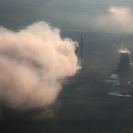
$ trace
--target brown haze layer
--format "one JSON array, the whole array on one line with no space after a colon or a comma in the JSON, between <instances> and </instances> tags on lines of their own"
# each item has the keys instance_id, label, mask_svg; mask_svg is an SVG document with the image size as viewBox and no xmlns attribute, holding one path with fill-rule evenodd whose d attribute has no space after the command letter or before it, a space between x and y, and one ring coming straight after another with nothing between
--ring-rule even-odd
<instances>
[{"instance_id":1,"label":"brown haze layer","mask_svg":"<svg viewBox=\"0 0 133 133\"><path fill-rule=\"evenodd\" d=\"M62 87L61 86L60 80L72 75L75 74L79 67L77 64L77 58L75 54L75 48L78 44L69 39L61 40L60 33L59 29L50 27L47 23L43 22L39 22L32 25L25 28L25 29L18 32L11 31L2 27L0 29L0 102L3 104L12 108L25 109L49 105L56 99Z\"/></svg>"}]
</instances>

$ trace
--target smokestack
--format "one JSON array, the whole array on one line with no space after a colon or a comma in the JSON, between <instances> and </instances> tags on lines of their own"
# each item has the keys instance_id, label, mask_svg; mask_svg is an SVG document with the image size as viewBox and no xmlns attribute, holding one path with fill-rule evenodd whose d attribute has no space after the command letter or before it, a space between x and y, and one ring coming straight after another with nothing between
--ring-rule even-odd
<instances>
[{"instance_id":1,"label":"smokestack","mask_svg":"<svg viewBox=\"0 0 133 133\"><path fill-rule=\"evenodd\" d=\"M77 56L78 58L78 47L76 47L75 53Z\"/></svg>"},{"instance_id":2,"label":"smokestack","mask_svg":"<svg viewBox=\"0 0 133 133\"><path fill-rule=\"evenodd\" d=\"M83 38L81 38L81 60L83 57Z\"/></svg>"},{"instance_id":3,"label":"smokestack","mask_svg":"<svg viewBox=\"0 0 133 133\"><path fill-rule=\"evenodd\" d=\"M129 53L121 53L121 55L118 67L116 71L117 74L119 75L123 75L124 74L125 75L126 73L127 75L130 69L129 62Z\"/></svg>"}]
</instances>

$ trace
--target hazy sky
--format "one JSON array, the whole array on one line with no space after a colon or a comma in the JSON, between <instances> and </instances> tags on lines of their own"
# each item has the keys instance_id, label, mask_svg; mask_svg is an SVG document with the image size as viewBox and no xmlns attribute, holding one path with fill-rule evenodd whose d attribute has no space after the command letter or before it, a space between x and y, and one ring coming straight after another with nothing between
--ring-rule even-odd
<instances>
[{"instance_id":1,"label":"hazy sky","mask_svg":"<svg viewBox=\"0 0 133 133\"><path fill-rule=\"evenodd\" d=\"M98 2L95 0L81 0L83 1L75 0L69 0L65 1L61 0L56 0L58 1L51 2L41 7L41 13L44 14L44 18L46 17L45 21L55 24L60 28L66 30L72 30L91 31L96 31L115 32L122 32L131 33L133 32L129 30L133 28L132 21L133 23L132 12L132 7L133 1L129 0L128 1L120 0L106 1L108 0L102 0Z\"/></svg>"},{"instance_id":2,"label":"hazy sky","mask_svg":"<svg viewBox=\"0 0 133 133\"><path fill-rule=\"evenodd\" d=\"M132 33L133 29L133 23L132 25L133 19L132 15L133 9L132 11L133 1L131 0L111 0L113 1L101 0L97 1L97 0L65 0L37 0L39 1L33 0L7 0L3 1L1 0L0 3L0 25L5 24L10 22L14 27L18 25L25 25L38 21L42 20L47 22L51 24L51 25L59 28L62 30L71 30L88 31L113 32Z\"/></svg>"}]
</instances>

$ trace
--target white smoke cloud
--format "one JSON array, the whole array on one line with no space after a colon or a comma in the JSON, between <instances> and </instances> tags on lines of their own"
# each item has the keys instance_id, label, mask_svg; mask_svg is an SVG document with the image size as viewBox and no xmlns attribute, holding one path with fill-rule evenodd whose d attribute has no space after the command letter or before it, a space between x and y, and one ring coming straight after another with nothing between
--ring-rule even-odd
<instances>
[{"instance_id":1,"label":"white smoke cloud","mask_svg":"<svg viewBox=\"0 0 133 133\"><path fill-rule=\"evenodd\" d=\"M79 68L80 68L77 64L77 58L75 54L75 47L78 44L69 39L61 40L60 33L59 29L50 27L47 23L43 22L39 22L32 25L25 28L25 29L18 32L11 31L2 27L0 29L0 102L5 105L14 108L25 109L49 105L56 99L62 87L60 81L60 80L65 78L72 75L72 71L74 75Z\"/></svg>"}]
</instances>

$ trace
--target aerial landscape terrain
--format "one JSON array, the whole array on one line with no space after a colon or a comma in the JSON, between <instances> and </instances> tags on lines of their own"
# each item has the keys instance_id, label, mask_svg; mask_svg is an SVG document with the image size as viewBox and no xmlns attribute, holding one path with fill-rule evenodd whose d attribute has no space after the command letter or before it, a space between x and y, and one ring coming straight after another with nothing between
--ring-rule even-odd
<instances>
[{"instance_id":1,"label":"aerial landscape terrain","mask_svg":"<svg viewBox=\"0 0 133 133\"><path fill-rule=\"evenodd\" d=\"M109 2L102 0L100 2L88 0L79 1L73 0L67 2L63 0L37 0L17 0L5 1L0 0L0 132L3 133L85 133L133 133L133 48L133 19L132 15L133 11L133 2L130 0L126 1L120 0ZM116 74L121 60L121 49L126 51L128 55L130 69L119 85L105 84L112 74ZM129 84L122 84L126 79L130 80Z\"/></svg>"}]
</instances>

